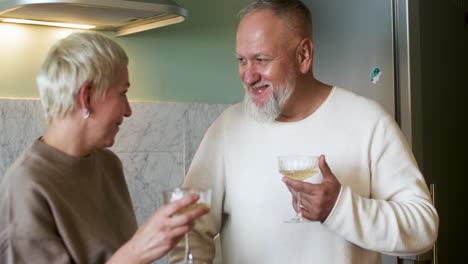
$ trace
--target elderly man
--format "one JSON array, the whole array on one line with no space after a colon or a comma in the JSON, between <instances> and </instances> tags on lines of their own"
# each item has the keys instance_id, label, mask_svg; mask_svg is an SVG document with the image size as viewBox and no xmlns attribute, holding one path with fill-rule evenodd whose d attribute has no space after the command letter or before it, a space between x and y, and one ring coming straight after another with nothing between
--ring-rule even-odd
<instances>
[{"instance_id":1,"label":"elderly man","mask_svg":"<svg viewBox=\"0 0 468 264\"><path fill-rule=\"evenodd\" d=\"M393 118L376 103L339 87L327 85L315 79L312 72L313 50L311 17L308 9L298 0L264 0L251 2L241 13L241 20L237 30L236 49L240 77L245 87L245 102L229 107L208 130L192 163L185 182L186 186L212 187L214 194L211 215L199 221L191 235L193 258L210 264L214 255L212 239L217 233L221 234L223 264L346 263L380 263L380 254L409 255L421 253L430 249L437 237L438 215L430 200L428 189L410 150ZM319 166L324 181L314 184L281 177L278 171L277 155L308 154L320 156ZM299 210L311 222L297 224L283 223L292 213ZM171 261L182 259L182 245L171 254ZM295 199L297 191L302 194L302 204L296 207Z\"/></svg>"}]
</instances>

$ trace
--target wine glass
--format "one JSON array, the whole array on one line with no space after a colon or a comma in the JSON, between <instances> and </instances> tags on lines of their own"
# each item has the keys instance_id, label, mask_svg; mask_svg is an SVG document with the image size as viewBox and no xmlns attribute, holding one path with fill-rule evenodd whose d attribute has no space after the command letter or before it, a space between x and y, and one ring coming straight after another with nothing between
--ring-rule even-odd
<instances>
[{"instance_id":1,"label":"wine glass","mask_svg":"<svg viewBox=\"0 0 468 264\"><path fill-rule=\"evenodd\" d=\"M165 204L181 199L191 194L195 194L199 195L199 199L197 202L179 210L175 215L179 215L198 208L203 207L210 207L211 203L211 189L189 188L175 188L163 191L163 196ZM193 256L190 250L189 235L188 231L185 235L185 252L184 259L176 264L207 264L204 262L193 260Z\"/></svg>"},{"instance_id":2,"label":"wine glass","mask_svg":"<svg viewBox=\"0 0 468 264\"><path fill-rule=\"evenodd\" d=\"M317 156L301 155L293 155L289 156L279 156L278 159L279 172L283 175L289 178L296 180L303 181L319 173L319 166L318 168L319 159ZM303 218L301 210L301 193L297 191L296 202L296 208L299 208L295 217L284 222L291 223L295 223L310 222Z\"/></svg>"}]
</instances>

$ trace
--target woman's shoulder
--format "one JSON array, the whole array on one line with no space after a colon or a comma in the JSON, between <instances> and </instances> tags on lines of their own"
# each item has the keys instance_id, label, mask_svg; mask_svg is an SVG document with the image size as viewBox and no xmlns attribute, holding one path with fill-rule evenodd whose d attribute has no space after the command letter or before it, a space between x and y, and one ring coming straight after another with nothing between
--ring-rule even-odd
<instances>
[{"instance_id":1,"label":"woman's shoulder","mask_svg":"<svg viewBox=\"0 0 468 264\"><path fill-rule=\"evenodd\" d=\"M33 173L39 169L41 170L47 167L37 155L35 150L35 146L36 142L34 142L23 151L13 163L6 171L4 177L5 180L10 179L10 181L18 182L18 184L25 183L33 180L37 174Z\"/></svg>"},{"instance_id":2,"label":"woman's shoulder","mask_svg":"<svg viewBox=\"0 0 468 264\"><path fill-rule=\"evenodd\" d=\"M22 199L26 200L37 199L38 197L47 193L46 189L51 185L48 181L51 177L47 177L52 171L47 163L44 163L42 159L36 155L33 148L34 142L32 145L25 149L11 166L7 170L3 177L0 188L5 195L9 195L11 199ZM35 197L37 198L30 198Z\"/></svg>"}]
</instances>

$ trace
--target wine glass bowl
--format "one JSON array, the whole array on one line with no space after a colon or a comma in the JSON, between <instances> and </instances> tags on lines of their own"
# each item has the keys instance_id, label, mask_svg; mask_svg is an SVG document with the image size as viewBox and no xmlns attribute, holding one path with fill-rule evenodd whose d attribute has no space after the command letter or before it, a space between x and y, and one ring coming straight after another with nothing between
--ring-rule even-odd
<instances>
[{"instance_id":1,"label":"wine glass bowl","mask_svg":"<svg viewBox=\"0 0 468 264\"><path fill-rule=\"evenodd\" d=\"M180 215L192 210L203 207L211 207L211 190L207 189L193 188L186 188L182 187L180 188L176 188L163 191L163 198L165 204L181 199L189 195L194 194L200 195L196 203L192 204L177 211L174 215ZM185 233L185 255L183 260L176 264L206 264L203 262L197 261L193 259L193 256L190 250L189 233Z\"/></svg>"},{"instance_id":2,"label":"wine glass bowl","mask_svg":"<svg viewBox=\"0 0 468 264\"><path fill-rule=\"evenodd\" d=\"M289 156L278 156L278 165L279 171L282 175L295 180L303 181L316 175L320 172L318 165L319 163L319 159L317 156L301 155L293 155ZM295 217L284 222L291 223L298 223L307 222L307 220L303 218L301 210L298 211ZM296 208L301 208L301 199L300 192L297 192L296 203Z\"/></svg>"}]
</instances>

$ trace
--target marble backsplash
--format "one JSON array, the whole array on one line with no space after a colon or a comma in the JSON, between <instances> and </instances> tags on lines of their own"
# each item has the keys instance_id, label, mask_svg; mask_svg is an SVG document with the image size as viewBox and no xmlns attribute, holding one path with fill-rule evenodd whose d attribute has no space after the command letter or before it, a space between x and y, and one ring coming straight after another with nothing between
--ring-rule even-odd
<instances>
[{"instance_id":1,"label":"marble backsplash","mask_svg":"<svg viewBox=\"0 0 468 264\"><path fill-rule=\"evenodd\" d=\"M131 102L133 113L131 117L125 120L117 137L115 145L111 148L122 160L128 185L133 202L139 224L144 223L162 204L162 190L180 185L202 138L207 129L219 115L228 105L165 103L137 102ZM26 146L44 133L45 129L45 120L39 99L0 99L0 181L8 167L12 164ZM167 263L166 258L155 263Z\"/></svg>"}]
</instances>

